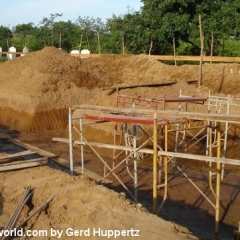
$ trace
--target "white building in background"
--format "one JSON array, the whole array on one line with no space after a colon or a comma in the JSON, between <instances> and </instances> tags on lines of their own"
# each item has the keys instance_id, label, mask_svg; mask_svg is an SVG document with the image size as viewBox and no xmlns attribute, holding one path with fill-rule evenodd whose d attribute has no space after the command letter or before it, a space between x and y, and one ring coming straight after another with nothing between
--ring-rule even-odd
<instances>
[{"instance_id":1,"label":"white building in background","mask_svg":"<svg viewBox=\"0 0 240 240\"><path fill-rule=\"evenodd\" d=\"M76 54L80 55L81 53L81 58L85 58L89 57L90 53L91 52L87 49L82 49L81 51L77 50L72 50L70 53L74 55L78 55Z\"/></svg>"},{"instance_id":2,"label":"white building in background","mask_svg":"<svg viewBox=\"0 0 240 240\"><path fill-rule=\"evenodd\" d=\"M24 47L23 50L23 54L20 55L23 56L30 51L29 50L27 47Z\"/></svg>"},{"instance_id":3,"label":"white building in background","mask_svg":"<svg viewBox=\"0 0 240 240\"><path fill-rule=\"evenodd\" d=\"M13 59L16 58L16 54L14 54L14 51L16 53L16 48L14 47L10 47L8 51L11 52L13 52L8 54L7 55L8 60L9 59Z\"/></svg>"},{"instance_id":4,"label":"white building in background","mask_svg":"<svg viewBox=\"0 0 240 240\"><path fill-rule=\"evenodd\" d=\"M81 56L82 54L81 58L85 58L89 57L90 53L91 52L87 49L83 49L82 51L81 49Z\"/></svg>"},{"instance_id":5,"label":"white building in background","mask_svg":"<svg viewBox=\"0 0 240 240\"><path fill-rule=\"evenodd\" d=\"M2 57L2 47L0 47L0 57Z\"/></svg>"},{"instance_id":6,"label":"white building in background","mask_svg":"<svg viewBox=\"0 0 240 240\"><path fill-rule=\"evenodd\" d=\"M69 53L74 54L79 54L80 53L79 50L73 50Z\"/></svg>"}]
</instances>

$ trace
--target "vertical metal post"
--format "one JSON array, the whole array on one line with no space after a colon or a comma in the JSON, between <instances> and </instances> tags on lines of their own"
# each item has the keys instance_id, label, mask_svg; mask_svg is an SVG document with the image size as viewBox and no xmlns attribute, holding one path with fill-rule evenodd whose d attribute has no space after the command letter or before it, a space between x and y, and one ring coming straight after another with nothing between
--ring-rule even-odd
<instances>
[{"instance_id":1,"label":"vertical metal post","mask_svg":"<svg viewBox=\"0 0 240 240\"><path fill-rule=\"evenodd\" d=\"M168 160L167 156L164 156L164 194L163 199L160 206L159 207L157 214L159 214L159 213L163 206L167 198L167 189L168 185L167 187L168 177ZM164 146L164 151L168 152L168 124L165 124L164 127L164 139L165 137Z\"/></svg>"},{"instance_id":2,"label":"vertical metal post","mask_svg":"<svg viewBox=\"0 0 240 240\"><path fill-rule=\"evenodd\" d=\"M137 126L135 123L133 126L133 150L135 151L134 153L134 159L133 157L134 161L134 190L136 201L138 198L138 179L137 166L138 168L137 163L137 152L134 150L136 150L137 146L137 138L136 140L137 133Z\"/></svg>"},{"instance_id":3,"label":"vertical metal post","mask_svg":"<svg viewBox=\"0 0 240 240\"><path fill-rule=\"evenodd\" d=\"M167 194L167 190L168 174L168 161L167 163L168 159L167 156L164 156L164 161L165 181L164 196L164 201L166 200ZM165 150L167 153L168 149L168 124L165 124Z\"/></svg>"},{"instance_id":4,"label":"vertical metal post","mask_svg":"<svg viewBox=\"0 0 240 240\"><path fill-rule=\"evenodd\" d=\"M222 153L222 157L224 158L226 157L227 141L228 137L228 133L229 123L227 122L225 122L224 140L224 144ZM228 95L227 104L227 113L225 114L229 114L230 112L230 95ZM221 180L223 180L224 176L224 164L222 165L221 176Z\"/></svg>"},{"instance_id":5,"label":"vertical metal post","mask_svg":"<svg viewBox=\"0 0 240 240\"><path fill-rule=\"evenodd\" d=\"M154 113L153 130L153 213L156 214L157 214L157 117L156 113Z\"/></svg>"},{"instance_id":6,"label":"vertical metal post","mask_svg":"<svg viewBox=\"0 0 240 240\"><path fill-rule=\"evenodd\" d=\"M84 173L84 158L83 145L81 144L80 148L81 154L81 169L82 167L81 172L83 175ZM80 141L82 142L83 140L83 120L84 119L80 118Z\"/></svg>"},{"instance_id":7,"label":"vertical metal post","mask_svg":"<svg viewBox=\"0 0 240 240\"><path fill-rule=\"evenodd\" d=\"M69 110L69 120L68 118L69 126L69 153L70 157L69 155L70 159L70 172L72 176L73 174L73 140L72 125L72 111L70 107Z\"/></svg>"},{"instance_id":8,"label":"vertical metal post","mask_svg":"<svg viewBox=\"0 0 240 240\"><path fill-rule=\"evenodd\" d=\"M215 236L216 240L218 238L219 230L219 225L220 207L220 190L221 172L221 166L220 162L217 162L217 168L216 185L216 203L215 220ZM217 158L220 159L221 149L221 145L220 147L221 142L221 138L220 131L218 131L217 134Z\"/></svg>"},{"instance_id":9,"label":"vertical metal post","mask_svg":"<svg viewBox=\"0 0 240 240\"><path fill-rule=\"evenodd\" d=\"M207 131L206 146L207 146L206 149L206 156L210 156L209 151L209 135L210 137L209 131L211 127L211 125L210 121L207 121ZM207 101L208 114L209 112L210 114L210 106L211 102L210 97L210 92L209 90L209 95Z\"/></svg>"},{"instance_id":10,"label":"vertical metal post","mask_svg":"<svg viewBox=\"0 0 240 240\"><path fill-rule=\"evenodd\" d=\"M216 194L213 188L212 179L213 174L212 169L212 163L213 162L209 161L209 183L210 189L216 199ZM210 150L208 151L210 158L212 155L212 130L213 129L209 128L209 145L206 147Z\"/></svg>"}]
</instances>

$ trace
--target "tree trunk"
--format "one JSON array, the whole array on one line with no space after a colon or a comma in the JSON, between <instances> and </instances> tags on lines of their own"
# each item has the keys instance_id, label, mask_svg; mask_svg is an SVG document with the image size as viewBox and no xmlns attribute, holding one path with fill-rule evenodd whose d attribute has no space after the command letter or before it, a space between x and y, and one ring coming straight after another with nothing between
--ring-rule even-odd
<instances>
[{"instance_id":1,"label":"tree trunk","mask_svg":"<svg viewBox=\"0 0 240 240\"><path fill-rule=\"evenodd\" d=\"M175 66L177 66L176 57L176 49L175 38L173 38L173 44L174 58Z\"/></svg>"},{"instance_id":2,"label":"tree trunk","mask_svg":"<svg viewBox=\"0 0 240 240\"><path fill-rule=\"evenodd\" d=\"M122 38L122 52L124 55L125 51L125 44L124 35Z\"/></svg>"},{"instance_id":3,"label":"tree trunk","mask_svg":"<svg viewBox=\"0 0 240 240\"><path fill-rule=\"evenodd\" d=\"M198 83L198 87L202 85L202 66L203 58L204 52L203 54L204 48L204 37L202 31L201 15L199 15L199 21L200 37L201 46L200 57L200 61L199 76Z\"/></svg>"},{"instance_id":4,"label":"tree trunk","mask_svg":"<svg viewBox=\"0 0 240 240\"><path fill-rule=\"evenodd\" d=\"M211 58L213 56L214 42L214 34L212 31L211 36L211 56L210 54ZM212 63L212 61L209 62Z\"/></svg>"},{"instance_id":5,"label":"tree trunk","mask_svg":"<svg viewBox=\"0 0 240 240\"><path fill-rule=\"evenodd\" d=\"M100 40L100 36L98 32L97 36L98 38L98 49L100 55L101 53Z\"/></svg>"},{"instance_id":6,"label":"tree trunk","mask_svg":"<svg viewBox=\"0 0 240 240\"><path fill-rule=\"evenodd\" d=\"M153 40L151 39L149 51L149 55L151 55L151 53L153 45Z\"/></svg>"},{"instance_id":7,"label":"tree trunk","mask_svg":"<svg viewBox=\"0 0 240 240\"><path fill-rule=\"evenodd\" d=\"M81 50L82 44L82 35L83 37L82 33L80 37L79 50L79 55Z\"/></svg>"},{"instance_id":8,"label":"tree trunk","mask_svg":"<svg viewBox=\"0 0 240 240\"><path fill-rule=\"evenodd\" d=\"M89 51L90 49L89 38L87 36L87 44Z\"/></svg>"},{"instance_id":9,"label":"tree trunk","mask_svg":"<svg viewBox=\"0 0 240 240\"><path fill-rule=\"evenodd\" d=\"M60 31L59 40L59 48L61 48L61 44L62 36L61 38L61 33Z\"/></svg>"}]
</instances>

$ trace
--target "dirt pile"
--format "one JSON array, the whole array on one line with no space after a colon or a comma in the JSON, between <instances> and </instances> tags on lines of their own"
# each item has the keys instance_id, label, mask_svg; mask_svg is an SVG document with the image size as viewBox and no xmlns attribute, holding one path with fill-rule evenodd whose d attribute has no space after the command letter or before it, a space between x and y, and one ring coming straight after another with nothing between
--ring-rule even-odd
<instances>
[{"instance_id":1,"label":"dirt pile","mask_svg":"<svg viewBox=\"0 0 240 240\"><path fill-rule=\"evenodd\" d=\"M145 55L104 55L97 58L91 58L82 59L70 56L69 54L52 47L46 47L39 51L30 53L25 56L6 62L0 64L0 81L1 85L0 94L0 107L1 111L0 118L1 123L17 130L27 130L34 131L56 129L66 127L67 123L67 110L69 106L85 103L89 103L90 98L92 104L115 105L114 96L108 96L109 90L102 91L103 88L108 88L114 86L126 86L134 84L159 83L172 81L183 82L190 80L197 80L199 76L199 67L195 65L172 66L164 64L152 59ZM206 95L209 89L212 93L233 94L238 94L240 79L240 68L238 64L204 64L203 69L203 87L197 89L196 85L192 86L180 83L184 94L191 95ZM151 91L150 97L179 96L179 85L172 85L174 86L150 88L139 88L127 90L122 92L130 95L145 96L149 97L149 91Z\"/></svg>"},{"instance_id":2,"label":"dirt pile","mask_svg":"<svg viewBox=\"0 0 240 240\"><path fill-rule=\"evenodd\" d=\"M3 228L10 217L25 191L24 189L30 186L35 187L34 193L30 203L26 205L20 217L19 222L26 218L29 213L47 201L50 197L54 196L48 207L43 211L36 215L28 221L26 229L46 231L48 235L34 237L34 239L58 239L51 234L51 229L62 231L61 239L74 239L77 237L83 239L109 239L105 236L94 236L94 230L115 230L124 231L133 229L139 231L139 236L118 236L117 239L149 239L153 240L182 239L195 239L189 233L187 229L163 220L153 215L148 213L139 205L135 205L125 198L121 193L117 193L87 180L82 177L72 177L57 170L53 170L47 167L37 168L7 173L1 173L1 199L2 207L1 205L0 227ZM85 230L89 236L70 236L73 231Z\"/></svg>"}]
</instances>

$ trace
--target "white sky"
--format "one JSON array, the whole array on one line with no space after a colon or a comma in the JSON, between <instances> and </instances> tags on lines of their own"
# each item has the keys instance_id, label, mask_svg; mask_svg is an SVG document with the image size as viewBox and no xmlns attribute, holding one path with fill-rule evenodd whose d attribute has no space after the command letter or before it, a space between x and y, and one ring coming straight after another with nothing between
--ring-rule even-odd
<instances>
[{"instance_id":1,"label":"white sky","mask_svg":"<svg viewBox=\"0 0 240 240\"><path fill-rule=\"evenodd\" d=\"M73 22L80 16L83 17L93 17L95 18L100 17L104 22L106 18L111 18L113 14L117 15L117 16L126 14L126 13L134 11L140 11L142 5L141 0L5 0L1 2L0 7L1 11L0 18L0 25L11 28L19 24L21 24L33 22L36 27L44 17L50 18L50 14L60 13L64 13L62 17L58 17L55 21L67 21L69 20Z\"/></svg>"}]
</instances>

